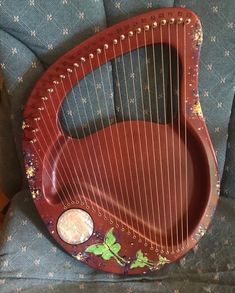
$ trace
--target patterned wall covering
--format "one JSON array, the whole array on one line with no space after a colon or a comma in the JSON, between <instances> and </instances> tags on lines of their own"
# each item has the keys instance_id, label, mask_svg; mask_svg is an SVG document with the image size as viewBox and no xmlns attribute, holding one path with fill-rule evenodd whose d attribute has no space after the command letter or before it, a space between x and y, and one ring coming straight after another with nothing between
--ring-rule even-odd
<instances>
[{"instance_id":1,"label":"patterned wall covering","mask_svg":"<svg viewBox=\"0 0 235 293\"><path fill-rule=\"evenodd\" d=\"M21 114L23 106L34 83L42 73L57 57L83 40L107 26L133 15L158 7L177 5L182 5L192 9L198 14L202 22L204 33L204 41L201 54L199 88L203 110L211 137L216 150L221 174L224 166L229 122L234 92L234 79L235 73L234 58L234 18L235 2L231 0L219 1L182 0L178 1L144 0L137 1L127 0L52 0L48 1L38 0L0 0L0 63L5 79L10 101L5 108L11 112L4 123L11 122L20 160L21 160ZM72 259L58 248L50 238L40 221L27 191L22 191L15 196L5 224L5 229L0 237L0 292L7 292L81 292L136 292L189 292L189 287L191 292L234 292L235 268L234 201L229 199L222 199L210 230L197 247L177 264L173 264L162 271L145 277L151 282L141 283L140 277L124 278L125 282L121 282L122 278L109 274L105 274L92 270ZM234 114L230 124L230 134L222 190L222 194L228 197L234 197L235 192L234 179L234 134ZM2 158L6 161L4 172L12 174L11 184L19 185L17 176L13 176L15 170L19 173L18 162L15 155L9 159L14 148ZM109 103L112 114L113 104ZM0 142L4 141L2 136Z\"/></svg>"}]
</instances>

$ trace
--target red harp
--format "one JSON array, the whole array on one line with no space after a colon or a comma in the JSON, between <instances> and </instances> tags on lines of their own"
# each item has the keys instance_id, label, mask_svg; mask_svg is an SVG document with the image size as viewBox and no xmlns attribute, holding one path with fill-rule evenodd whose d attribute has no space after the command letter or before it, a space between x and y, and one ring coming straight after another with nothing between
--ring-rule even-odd
<instances>
[{"instance_id":1,"label":"red harp","mask_svg":"<svg viewBox=\"0 0 235 293\"><path fill-rule=\"evenodd\" d=\"M194 13L185 8L163 8L137 16L110 27L88 39L64 55L47 70L36 84L25 107L23 127L24 131L23 146L27 178L36 207L54 239L70 254L92 267L115 273L138 274L159 269L167 263L177 260L193 247L206 230L218 199L219 185L216 159L202 113L198 96L198 64L202 33L200 22ZM69 93L74 105L67 105L67 113L70 117L70 122L74 123L74 115L85 122L78 132L75 126L75 134L63 128L59 115ZM114 98L115 115L104 120L100 114L108 110L109 104ZM105 91L103 84L104 79L108 81L110 92ZM114 85L116 94L110 94ZM68 121L64 114L64 126ZM94 114L94 103L97 109Z\"/></svg>"}]
</instances>

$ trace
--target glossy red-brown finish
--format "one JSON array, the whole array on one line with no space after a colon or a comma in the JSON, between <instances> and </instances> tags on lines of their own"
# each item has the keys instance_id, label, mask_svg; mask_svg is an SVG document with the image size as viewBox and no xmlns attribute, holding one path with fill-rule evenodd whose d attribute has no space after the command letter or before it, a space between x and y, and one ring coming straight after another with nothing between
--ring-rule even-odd
<instances>
[{"instance_id":1,"label":"glossy red-brown finish","mask_svg":"<svg viewBox=\"0 0 235 293\"><path fill-rule=\"evenodd\" d=\"M200 113L193 110L198 102L197 87L198 64L201 30L200 22L195 14L185 8L166 8L149 12L122 22L93 36L67 53L48 69L37 83L30 96L24 111L25 124L23 147L25 154L26 167L31 163L36 169L35 175L29 178L29 186L36 196L35 203L40 214L54 238L67 251L74 256L84 252L89 245L99 243L107 231L111 228L121 246L120 255L130 260L134 259L137 251L141 250L147 255L149 260L156 260L160 255L166 257L171 262L179 258L192 248L205 231L208 225L217 201L218 185L218 177L216 161L213 149L204 120ZM89 53L95 54L92 60L93 69L107 61L119 56L121 52L120 45L116 44L114 57L113 40L117 39L120 43L120 34L127 36L122 42L123 53L129 52L128 31L136 32L136 28L143 28L137 39L139 47L144 46L144 26L149 25L150 29L145 32L146 44L152 44L152 25L155 21L159 24L154 30L154 42L169 43L168 25L171 31L171 46L177 49L181 64L180 95L181 100L180 109L181 125L179 130L177 119L167 126L145 121L125 121L107 127L82 139L75 139L67 136L62 132L58 118L58 112L65 96L78 81L91 71L90 62L83 62L84 73L80 67L73 67L75 62L80 64L80 58L89 59ZM56 230L57 219L63 211L72 208L80 208L86 210L94 220L94 233L86 243L78 245L69 245L61 240ZM80 259L92 267L115 273L137 274L148 272L149 266L131 269L129 264L122 266L112 258L106 261L99 257L88 253ZM150 165L139 162L136 169L134 153L138 159L142 156L144 162L150 162ZM134 38L130 38L132 50L138 47ZM138 139L139 133L146 133L146 138ZM185 125L187 130L187 146L185 149ZM96 51L99 47L102 51L98 60ZM177 169L175 179L173 176L174 162ZM187 185L184 171L187 164ZM168 24L171 18L175 19L174 24ZM113 181L110 174L114 175L118 180ZM118 142L118 133L121 138L128 137ZM109 46L103 54L105 43ZM189 24L184 23L186 19L192 20ZM167 21L165 25L160 24L163 19ZM110 142L108 149L105 139ZM47 112L39 110L46 107ZM145 199L146 189L149 197ZM65 77L61 83L61 74ZM68 67L74 72L67 72ZM158 162L156 167L153 158ZM159 162L163 162L161 170ZM177 29L179 40L177 44ZM94 144L97 150L94 154ZM182 18L183 22L176 23ZM171 150L174 143L174 152ZM167 175L169 170L170 180ZM134 182L134 187L129 183ZM41 98L47 96L47 100ZM37 128L38 132L32 132ZM127 188L123 188L127 182Z\"/></svg>"}]
</instances>

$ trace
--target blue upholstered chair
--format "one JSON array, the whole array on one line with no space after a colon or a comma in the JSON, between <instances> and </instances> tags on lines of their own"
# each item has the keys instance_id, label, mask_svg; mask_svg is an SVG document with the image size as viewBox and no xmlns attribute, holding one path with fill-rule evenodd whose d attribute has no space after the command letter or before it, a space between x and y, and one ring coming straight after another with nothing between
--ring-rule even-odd
<instances>
[{"instance_id":1,"label":"blue upholstered chair","mask_svg":"<svg viewBox=\"0 0 235 293\"><path fill-rule=\"evenodd\" d=\"M234 45L235 41L234 28L234 18L235 6L233 0L210 0L206 1L192 0L143 0L139 1L129 0L52 0L48 1L38 0L1 0L0 5L0 64L6 87L1 90L0 107L0 189L11 197L11 204L5 219L4 226L0 233L0 292L107 292L111 290L117 292L234 292L235 288L235 178L235 104L232 108L234 94L235 58ZM152 9L167 6L186 6L197 13L202 22L204 34L204 40L201 55L199 78L199 89L202 106L206 121L217 155L222 182L221 197L212 225L197 247L179 262L168 266L162 270L145 276L117 276L96 271L73 259L60 249L51 238L41 222L33 204L28 189L22 165L21 138L22 110L33 85L46 68L65 52L90 36L110 25L134 15Z\"/></svg>"}]
</instances>

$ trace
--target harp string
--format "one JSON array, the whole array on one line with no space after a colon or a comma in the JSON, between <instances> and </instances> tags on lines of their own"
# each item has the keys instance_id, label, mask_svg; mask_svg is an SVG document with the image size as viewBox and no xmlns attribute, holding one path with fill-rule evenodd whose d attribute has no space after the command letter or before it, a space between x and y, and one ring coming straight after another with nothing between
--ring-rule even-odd
<instances>
[{"instance_id":1,"label":"harp string","mask_svg":"<svg viewBox=\"0 0 235 293\"><path fill-rule=\"evenodd\" d=\"M71 153L68 147L68 144L66 144L69 152L70 158L72 161L72 168L74 169L76 177L74 180L75 182L75 187L77 195L78 197L79 195L79 191L77 187L77 184L79 184L82 194L85 194L83 188L83 187L79 179L78 172L77 174L77 169L74 162L71 157ZM78 159L78 156L74 141L75 140L72 140L73 150L76 156L77 161L82 174L83 174L83 178L84 180L84 176L82 168L80 163ZM64 85L63 80L61 77L61 82L64 94L66 96L65 88ZM78 135L74 120L72 115L72 123L77 135ZM68 99L66 99L66 103L68 107L69 111L72 111L69 102L68 104ZM87 202L86 197L84 197L85 203L87 208L89 206ZM69 130L68 125L67 119L65 119L66 125ZM56 89L57 98L59 98L58 93L58 92ZM69 79L70 81L69 71L67 75ZM74 197L76 203L76 196L75 198ZM70 134L71 136L71 132L70 130ZM92 207L92 209L94 209L93 206ZM91 204L92 205L92 201Z\"/></svg>"},{"instance_id":2,"label":"harp string","mask_svg":"<svg viewBox=\"0 0 235 293\"><path fill-rule=\"evenodd\" d=\"M130 37L128 35L128 40L129 52L131 67L131 74L134 74L133 78L132 79L132 83L133 93L135 101L135 108L136 120L139 121L139 115L137 107L136 87L135 78L135 74L134 71L132 54L131 47ZM143 155L141 151L140 151L141 171L143 177L144 193L145 203L148 208L148 201L146 187L146 183L145 179L144 168ZM141 136L139 124L137 124L138 141L140 146L141 146ZM147 210L148 216L149 233L151 241L152 240L151 235L151 231L149 215L148 211ZM142 201L140 197L139 200L141 205L142 205ZM141 77L141 71L139 71L140 79ZM142 110L144 111L144 107L142 107ZM151 248L153 248L152 245L152 241L151 244ZM153 222L154 224L154 228L155 226L155 222ZM143 112L143 116L144 116L144 112ZM145 141L146 142L147 142L146 138ZM143 105L143 100L142 103ZM147 156L148 158L148 153Z\"/></svg>"},{"instance_id":3,"label":"harp string","mask_svg":"<svg viewBox=\"0 0 235 293\"><path fill-rule=\"evenodd\" d=\"M152 26L151 36L152 40L152 44L153 64L154 80L154 84L155 96L154 94L156 104L157 132L159 151L159 155L160 159L159 163L160 165L161 179L162 187L163 185L163 177L162 162L162 158L160 138L160 134L159 115L158 94L157 82L156 65L157 60L156 59L155 49L154 32L154 28ZM158 179L159 178L156 178L156 182L157 200L157 206L158 218L159 228L163 225L165 229L165 233L167 233L166 228L166 220L165 207L163 207L163 212L164 218L163 220L164 224L162 224L160 214L159 194ZM162 230L160 229L159 230L160 242L160 246L161 252L163 249ZM156 173L156 169L155 167L155 171Z\"/></svg>"},{"instance_id":4,"label":"harp string","mask_svg":"<svg viewBox=\"0 0 235 293\"><path fill-rule=\"evenodd\" d=\"M121 189L121 196L122 204L123 208L125 206L124 195L124 190L121 181L121 177L120 172L118 166L118 162L117 155L115 149L113 133L110 129L111 137L111 139L114 155L115 162L118 173L118 182ZM105 66L107 74L109 87L110 92L111 94L113 90L112 89L109 71L109 67L106 54L106 50L104 50L105 64L107 65ZM116 116L115 117L115 121L116 131L118 143L119 148L121 149L121 144L120 137L117 125ZM103 93L105 98L107 98L104 87L103 77L102 70L100 70L100 74L101 78ZM124 173L124 162L122 152L120 152L121 162L123 171L123 175ZM128 194L127 186L126 177L124 176L124 181L126 194ZM100 58L98 53L97 51L97 55L98 65L100 69ZM128 222L126 210L127 209L124 209L125 213L125 220L127 224ZM128 234L130 234L129 227L129 225L127 225L127 230ZM109 117L109 122L111 126L111 121ZM121 229L124 229L124 227L121 227ZM115 110L115 105L114 107L114 112ZM107 112L108 114L108 110L107 108ZM117 197L117 201L118 203L118 199ZM114 98L114 93L113 96Z\"/></svg>"},{"instance_id":5,"label":"harp string","mask_svg":"<svg viewBox=\"0 0 235 293\"><path fill-rule=\"evenodd\" d=\"M106 132L104 132L104 136L105 146L107 150L108 161L111 173L111 177L113 182L114 189L114 193L116 200L117 203L118 201L118 196L115 181L110 156L108 149L109 148L107 140ZM99 99L97 91L96 82L93 69L92 60L90 57L89 64L90 62L90 67L92 74L93 83L95 88L95 94L97 101L98 105L98 109L102 110L101 109L99 101ZM103 155L102 154L102 159L105 171L105 173L106 179L108 184L109 196L111 196L111 190L107 173L107 169L104 163ZM106 95L103 87L104 87L102 78L101 77L101 82L104 96L105 104L107 115L109 117L107 101ZM102 129L104 129L104 126L103 115L99 115L101 116L101 121ZM120 205L118 205L118 211L120 220L122 217L120 211ZM112 202L112 208L115 215L116 213L113 201ZM111 139L113 142L112 131L111 133ZM101 72L101 68L99 65L99 72ZM110 117L109 120L109 125L111 125ZM115 216L116 222L116 226L118 223L117 224L117 219ZM103 154L101 147L100 149L101 153Z\"/></svg>"},{"instance_id":6,"label":"harp string","mask_svg":"<svg viewBox=\"0 0 235 293\"><path fill-rule=\"evenodd\" d=\"M97 210L100 215L101 214L95 192L92 182L91 178L90 173L87 166L87 160L85 157L79 136L73 117L72 116L72 121L75 131L77 139L78 137L80 153L82 157L83 162L85 163L84 165L86 173L88 176L88 178L93 196L93 200L92 201L89 195L89 191L87 195L89 197L91 204L91 206L93 201L94 200L97 207ZM69 71L68 73L68 77L70 85L72 89L72 94L74 102L75 102L77 114L80 122L82 121L79 109L77 100L75 94L70 75ZM83 182L86 182L84 175L84 172L79 161L79 160L76 149L76 158L79 164L80 171L82 176ZM91 166L95 181L97 184L97 179L94 170L93 163L92 166ZM86 139L85 142L85 146L90 158L90 152L87 143ZM74 69L76 80L78 81L78 80L76 72L76 68L74 65ZM82 126L82 131L83 137L86 135ZM80 90L80 83L78 82L78 86ZM95 210L93 205L91 209ZM84 197L85 199L85 194L83 191ZM79 180L78 176L76 180ZM102 208L104 207L101 204ZM87 123L88 125L88 120Z\"/></svg>"},{"instance_id":7,"label":"harp string","mask_svg":"<svg viewBox=\"0 0 235 293\"><path fill-rule=\"evenodd\" d=\"M89 125L89 120L88 122L88 126L90 134L92 146L94 153L95 158L95 162L97 166L100 179L101 185L102 190L105 191L104 185L101 174L100 167L97 156L94 142L93 137L91 134L90 126ZM86 76L84 79L86 91L90 107L91 107L92 111L92 118L94 122L95 131L96 131L97 133L98 129L94 115L94 113L91 101L90 92L89 92L87 83ZM101 158L103 167L104 167L105 175L107 181L109 194L110 194L110 187L107 175L106 167L105 167L103 155L100 140L99 136L98 139L98 147L101 154ZM107 211L109 210L108 205L108 201L106 195L103 197L105 198L106 210ZM84 77L85 75L85 73L83 63L81 63L81 67L83 75ZM109 221L111 221L109 214L107 218L107 212L106 214L105 219L109 218ZM113 203L112 206L112 207L115 215ZM87 117L87 112L86 115Z\"/></svg>"},{"instance_id":8,"label":"harp string","mask_svg":"<svg viewBox=\"0 0 235 293\"><path fill-rule=\"evenodd\" d=\"M185 146L184 150L185 158L185 199L186 219L186 244L188 247L188 214L189 210L188 201L188 164L187 159L188 161L187 154L188 156L187 151L187 84L186 86L187 80L187 53L186 34L186 27L185 25L183 26L184 30L184 34L183 32L184 38L184 67L185 65L184 74L184 136Z\"/></svg>"},{"instance_id":9,"label":"harp string","mask_svg":"<svg viewBox=\"0 0 235 293\"><path fill-rule=\"evenodd\" d=\"M93 185L89 170L87 166L85 157L83 154L83 159L85 163L86 172L87 172L89 178L90 184L92 188L94 198L96 201L96 196ZM77 82L78 81L77 85L78 85L79 94L82 99L83 95L81 88L80 83L78 77L76 68L77 64L76 62L74 65L74 71ZM83 112L84 110L86 120L86 124L88 128L89 134L90 135L92 134L86 108L84 104L85 103L82 103L83 107ZM97 175L94 168L94 165L91 160L91 165L92 171L94 178L96 186L99 187L97 179ZM76 104L77 112L81 121L82 121L79 108L76 99L74 91L74 87L73 90L74 98L76 102ZM100 188L97 189L99 190L97 190L100 196L99 199L100 205L104 212L105 210L105 208L101 199L101 195ZM91 157L91 153L89 148L88 145L87 140L84 140L86 149L88 153L89 157ZM101 217L101 213L99 208L99 204L97 204L97 207L98 213ZM84 138L86 135L83 127L81 127L83 135ZM92 149L95 154L96 149L95 151L94 147L92 143ZM106 209L107 207L107 202L105 202L106 204ZM98 174L99 176L101 175L99 174ZM93 107L92 110L93 112Z\"/></svg>"},{"instance_id":10,"label":"harp string","mask_svg":"<svg viewBox=\"0 0 235 293\"><path fill-rule=\"evenodd\" d=\"M177 202L177 192L176 183L177 185L176 178L176 168L175 149L174 130L174 111L173 96L173 92L172 73L172 57L171 38L171 25L172 24L168 23L168 44L169 64L169 69L170 89L170 99L171 119L171 127L172 147L173 167L173 172L174 192L174 197L175 213L175 217L176 221L175 226L176 247L179 248L178 231L178 221ZM173 240L172 238L172 242L173 244Z\"/></svg>"},{"instance_id":11,"label":"harp string","mask_svg":"<svg viewBox=\"0 0 235 293\"><path fill-rule=\"evenodd\" d=\"M124 77L125 91L126 96L127 104L128 115L131 120L130 101L130 97L128 91L125 65L123 53L122 38L120 38L121 59L122 68ZM137 179L137 183L138 195L141 200L140 182L137 167L137 159L134 144L134 140L132 124L130 124L131 139L132 143L132 147L134 158L134 164L135 174ZM146 241L146 234L144 222L144 217L142 204L140 204L140 209L143 231L143 233L145 241ZM136 199L133 191L133 200L135 209L135 213L137 214L137 208ZM129 164L129 170L131 179L133 186L133 190L134 190L133 178L132 174L131 164ZM128 156L130 159L129 149L127 145L127 150ZM140 231L139 229L138 227L138 231Z\"/></svg>"},{"instance_id":12,"label":"harp string","mask_svg":"<svg viewBox=\"0 0 235 293\"><path fill-rule=\"evenodd\" d=\"M44 117L45 116L40 113L41 120L43 123L45 127L49 137L52 143L53 143L53 138L52 140L51 132L48 128L48 126L44 118ZM69 201L67 204L69 205L72 201L73 203L73 199L70 195L70 192L68 191L72 190L72 182L69 181L69 187L67 187L64 183L65 188L66 188L66 192L68 192ZM51 117L50 113L48 113L46 105L44 100L43 99L44 111L45 111L50 121ZM53 110L56 115L56 112L52 98L50 91L49 94L49 98L52 102ZM44 141L47 148L49 148L50 143L47 143L47 141L44 135L42 135ZM52 127L54 134L57 134L55 127ZM69 180L69 178L66 172L63 173L65 173L66 178L64 179ZM63 156L66 162L68 168L68 164L65 156L63 152ZM60 141L58 141L60 150L62 147ZM64 182L63 177L64 176L60 175L62 183L63 182ZM52 160L54 165L56 162L54 158ZM58 155L58 151L56 151L55 154ZM63 171L65 171L64 166L63 167ZM71 156L71 154L69 151L69 155ZM65 196L65 197L67 201L67 196ZM52 171L53 173L53 169L52 167ZM58 192L57 192L58 194L60 193ZM71 174L71 171L70 172Z\"/></svg>"},{"instance_id":13,"label":"harp string","mask_svg":"<svg viewBox=\"0 0 235 293\"><path fill-rule=\"evenodd\" d=\"M172 223L172 219L171 202L170 196L171 192L170 187L170 183L169 164L169 160L168 145L167 126L167 111L165 85L165 78L164 59L163 40L162 31L162 27L160 24L160 30L161 50L161 61L162 79L163 97L163 101L164 121L165 139L166 147L165 152L166 156L167 174L167 185L168 193L169 209L169 213L170 223ZM168 238L166 234L166 251L169 252ZM173 232L172 225L169 226L171 226L170 229L171 238L173 241ZM163 193L163 199L164 197L164 191ZM165 205L165 200L164 202L164 207Z\"/></svg>"},{"instance_id":14,"label":"harp string","mask_svg":"<svg viewBox=\"0 0 235 293\"><path fill-rule=\"evenodd\" d=\"M180 197L180 211L181 215L180 219L181 229L181 247L183 242L184 237L183 232L183 192L182 173L182 162L181 143L181 122L180 113L181 109L180 94L180 78L179 65L180 63L179 56L177 53L177 65L176 63L177 69L177 103L178 113L177 117L178 127L178 142L179 162L179 177ZM176 42L177 52L179 52L179 25L177 20L176 25Z\"/></svg>"},{"instance_id":15,"label":"harp string","mask_svg":"<svg viewBox=\"0 0 235 293\"><path fill-rule=\"evenodd\" d=\"M114 62L116 74L118 89L119 100L120 104L120 108L123 119L124 119L124 109L122 100L122 96L120 86L120 81L117 63L117 59L115 58L114 58ZM130 169L130 159L129 152L127 146L127 139L126 126L124 123L123 127L124 133L124 137L127 150L127 157L129 169ZM128 195L128 190L127 193L127 197L128 205L128 209L131 210L131 205L130 198ZM132 193L132 197L134 197L134 189L132 177L131 178L131 183ZM112 47L113 51L113 55L114 57L118 54L116 54L115 44L113 43ZM130 218L131 226L134 227L133 220L131 216ZM137 226L137 231L141 231L139 229L139 223L138 221L136 222ZM137 211L136 204L135 206L134 204L135 212ZM134 233L133 237L135 240L136 236L135 233ZM126 182L126 178L124 175L126 187L127 186ZM123 171L125 175L124 167L123 165ZM133 203L135 204L135 202ZM118 134L118 131L117 132Z\"/></svg>"},{"instance_id":16,"label":"harp string","mask_svg":"<svg viewBox=\"0 0 235 293\"><path fill-rule=\"evenodd\" d=\"M155 150L153 134L153 122L152 109L150 93L151 89L150 90L149 72L148 61L148 57L146 39L146 34L145 30L143 31L144 37L144 44L145 56L146 76L147 80L148 96L149 111L150 115L151 126L151 137L153 152L154 171L156 186L157 184L156 167ZM154 229L156 235L156 223L154 207L153 200L153 193L152 182L151 177L152 175L150 171L150 161L149 163L150 158L148 148L146 144L147 154L147 162L149 174L150 197L150 199L152 210ZM150 223L149 213L148 206L148 202L147 205L148 220L149 222ZM151 236L151 229L149 232ZM143 116L145 120L145 116L143 114ZM145 137L146 135L146 129L145 131ZM146 203L147 201L147 196L146 198ZM150 224L149 225L150 228Z\"/></svg>"},{"instance_id":17,"label":"harp string","mask_svg":"<svg viewBox=\"0 0 235 293\"><path fill-rule=\"evenodd\" d=\"M70 201L69 205L72 204L76 203L76 199L73 195L73 199L70 194L73 189L74 184L76 191L76 192L79 196L79 193L78 188L76 182L76 178L73 177L71 168L69 168L70 178L72 175L73 179L73 184L72 186L72 183L69 182L70 190L68 191L70 191L68 196L69 196ZM67 149L70 160L73 161L72 159L72 155L70 149L68 148L68 144L66 144ZM58 101L60 100L56 84L54 87ZM60 77L60 81L64 91L63 79L64 78ZM68 165L64 152L62 152L64 160L66 163ZM54 106L54 104L52 101L53 109L53 110L56 115L56 110ZM67 172L64 172L67 180L65 181L68 181L68 176ZM59 148L62 149L62 145L61 144L59 140ZM64 184L63 183L63 187L67 185L66 184L63 179L62 181ZM60 151L56 152L56 157L58 156L59 152ZM76 149L73 141L73 146L74 150ZM49 94L51 100L53 99L50 93ZM79 181L80 188L82 189L81 183ZM56 133L55 127L53 127L54 132ZM66 119L66 124L68 127L67 121ZM62 167L64 171L63 163L62 166ZM49 118L49 114L47 110L47 112ZM74 168L74 163L72 167ZM85 201L86 202L86 206L87 206L87 202ZM69 105L69 108L71 111L70 107ZM64 112L63 108L62 111Z\"/></svg>"}]
</instances>

